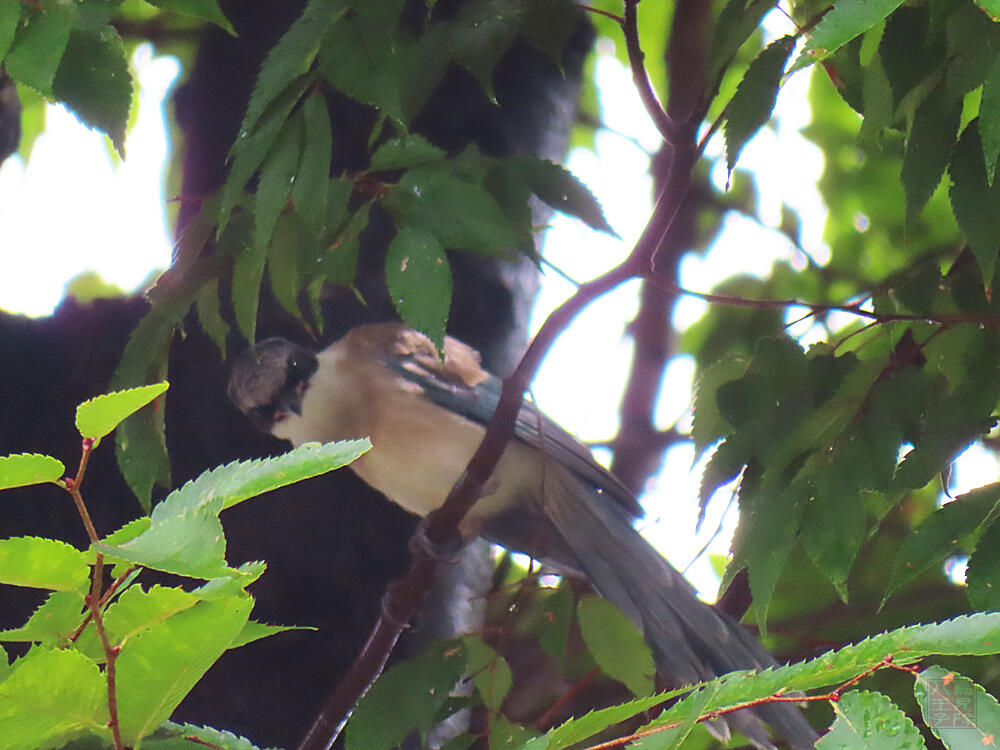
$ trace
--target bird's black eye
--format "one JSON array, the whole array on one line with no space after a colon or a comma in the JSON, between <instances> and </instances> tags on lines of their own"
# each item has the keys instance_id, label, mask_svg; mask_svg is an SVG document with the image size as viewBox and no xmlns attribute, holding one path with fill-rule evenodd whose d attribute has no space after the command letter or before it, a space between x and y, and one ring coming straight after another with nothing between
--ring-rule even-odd
<instances>
[{"instance_id":1,"label":"bird's black eye","mask_svg":"<svg viewBox=\"0 0 1000 750\"><path fill-rule=\"evenodd\" d=\"M292 357L288 359L287 365L287 369L289 373L296 374L300 372L303 368L300 362L297 358Z\"/></svg>"}]
</instances>

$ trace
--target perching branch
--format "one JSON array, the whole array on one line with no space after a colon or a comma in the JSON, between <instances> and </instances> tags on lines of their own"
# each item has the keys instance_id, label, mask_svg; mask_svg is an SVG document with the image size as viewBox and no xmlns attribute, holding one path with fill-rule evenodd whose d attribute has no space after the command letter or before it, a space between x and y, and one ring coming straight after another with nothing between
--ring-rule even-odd
<instances>
[{"instance_id":1,"label":"perching branch","mask_svg":"<svg viewBox=\"0 0 1000 750\"><path fill-rule=\"evenodd\" d=\"M428 517L421 531L424 540L411 543L413 558L408 572L386 591L381 614L364 646L347 673L327 700L298 750L327 750L342 730L357 703L383 669L398 638L413 616L434 579L438 561L432 546L445 547L457 540L459 524L483 493L486 484L514 433L514 425L524 394L550 347L582 309L599 297L628 280L653 274L656 255L677 215L688 191L697 154L681 136L657 102L651 114L666 139L674 148L668 174L646 226L626 260L597 278L580 285L573 295L549 315L532 341L513 374L504 381L499 402L480 445L443 505ZM622 29L626 31L634 72L640 68L649 94L653 94L641 63L642 57L635 24L635 0L626 0L626 18Z\"/></svg>"}]
</instances>

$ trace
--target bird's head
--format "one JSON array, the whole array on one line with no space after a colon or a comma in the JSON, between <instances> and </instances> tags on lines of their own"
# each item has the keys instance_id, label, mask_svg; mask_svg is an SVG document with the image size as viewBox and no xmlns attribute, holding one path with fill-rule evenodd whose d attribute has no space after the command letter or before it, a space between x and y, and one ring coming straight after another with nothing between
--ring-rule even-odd
<instances>
[{"instance_id":1,"label":"bird's head","mask_svg":"<svg viewBox=\"0 0 1000 750\"><path fill-rule=\"evenodd\" d=\"M230 398L260 431L271 433L276 424L286 419L292 414L301 415L302 400L311 378L317 368L317 357L312 351L281 338L271 338L260 342L254 347L240 355L233 363L229 377L228 392Z\"/></svg>"}]
</instances>

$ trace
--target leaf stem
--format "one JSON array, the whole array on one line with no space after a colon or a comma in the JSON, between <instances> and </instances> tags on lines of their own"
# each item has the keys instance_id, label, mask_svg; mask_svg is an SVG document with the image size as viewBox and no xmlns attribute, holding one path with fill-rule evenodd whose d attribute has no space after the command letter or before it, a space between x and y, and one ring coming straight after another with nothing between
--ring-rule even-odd
<instances>
[{"instance_id":1,"label":"leaf stem","mask_svg":"<svg viewBox=\"0 0 1000 750\"><path fill-rule=\"evenodd\" d=\"M75 477L64 479L64 486L71 496L88 535L89 540L93 543L98 541L99 537L94 526L79 489L85 474L87 466L94 443L93 438L83 438L82 443L81 458Z\"/></svg>"}]
</instances>

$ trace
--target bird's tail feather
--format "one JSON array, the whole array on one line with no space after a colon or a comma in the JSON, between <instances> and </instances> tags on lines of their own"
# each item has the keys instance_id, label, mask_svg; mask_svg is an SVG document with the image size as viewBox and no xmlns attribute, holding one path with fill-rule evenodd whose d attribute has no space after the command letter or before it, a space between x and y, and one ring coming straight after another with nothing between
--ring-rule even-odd
<instances>
[{"instance_id":1,"label":"bird's tail feather","mask_svg":"<svg viewBox=\"0 0 1000 750\"><path fill-rule=\"evenodd\" d=\"M577 559L579 566L601 595L617 605L640 627L653 651L659 672L678 684L689 684L710 679L733 670L760 669L776 665L771 655L732 619L698 599L692 586L633 528L630 517L615 504L606 502L589 487L576 480L551 483L547 487L545 513ZM765 719L788 744L797 750L813 747L817 736L798 708L790 704L774 704L730 715L727 720L760 747L773 747L759 718ZM715 726L715 734L727 734L723 726Z\"/></svg>"}]
</instances>

